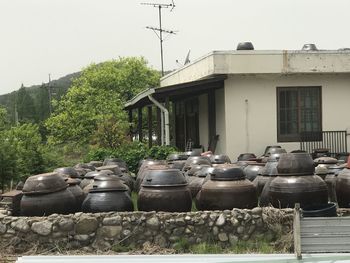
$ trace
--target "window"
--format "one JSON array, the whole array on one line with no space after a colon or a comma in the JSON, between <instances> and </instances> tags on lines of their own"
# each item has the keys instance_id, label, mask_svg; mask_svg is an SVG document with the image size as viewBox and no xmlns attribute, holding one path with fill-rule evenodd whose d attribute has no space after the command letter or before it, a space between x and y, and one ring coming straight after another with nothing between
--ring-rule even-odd
<instances>
[{"instance_id":1,"label":"window","mask_svg":"<svg viewBox=\"0 0 350 263\"><path fill-rule=\"evenodd\" d=\"M300 137L300 133L318 132L322 130L321 103L321 87L277 87L277 116L278 142L292 142L299 141Z\"/></svg>"}]
</instances>

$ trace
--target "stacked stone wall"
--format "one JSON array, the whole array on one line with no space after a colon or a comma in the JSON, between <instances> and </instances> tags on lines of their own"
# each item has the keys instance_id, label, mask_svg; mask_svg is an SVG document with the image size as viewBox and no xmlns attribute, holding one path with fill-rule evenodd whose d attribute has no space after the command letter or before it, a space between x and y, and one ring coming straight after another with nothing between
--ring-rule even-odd
<instances>
[{"instance_id":1,"label":"stacked stone wall","mask_svg":"<svg viewBox=\"0 0 350 263\"><path fill-rule=\"evenodd\" d=\"M97 250L108 250L117 245L131 245L135 247L141 247L147 244L155 245L166 248L174 247L177 242L185 239L190 245L204 242L219 244L224 247L234 245L240 240L246 241L261 238L273 241L277 239L282 235L291 232L293 219L293 209L258 208L258 207L251 210L239 209L220 211L204 211L180 213L132 212L88 213L78 213L67 215L54 214L46 217L14 217L0 213L0 234L1 246L11 246L22 250L26 250L35 244L46 247L63 247L67 249L74 249L87 248Z\"/></svg>"}]
</instances>

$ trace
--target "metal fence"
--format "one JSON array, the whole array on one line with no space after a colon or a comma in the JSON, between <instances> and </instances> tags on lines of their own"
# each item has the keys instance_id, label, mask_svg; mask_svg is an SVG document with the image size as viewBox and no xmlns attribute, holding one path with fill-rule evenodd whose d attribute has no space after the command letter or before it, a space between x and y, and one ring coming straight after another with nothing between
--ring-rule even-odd
<instances>
[{"instance_id":1,"label":"metal fence","mask_svg":"<svg viewBox=\"0 0 350 263\"><path fill-rule=\"evenodd\" d=\"M306 132L300 133L300 149L310 153L314 152L317 149L328 149L330 154L333 156L335 156L340 153L344 153L347 152L347 131L321 131L319 132Z\"/></svg>"}]
</instances>

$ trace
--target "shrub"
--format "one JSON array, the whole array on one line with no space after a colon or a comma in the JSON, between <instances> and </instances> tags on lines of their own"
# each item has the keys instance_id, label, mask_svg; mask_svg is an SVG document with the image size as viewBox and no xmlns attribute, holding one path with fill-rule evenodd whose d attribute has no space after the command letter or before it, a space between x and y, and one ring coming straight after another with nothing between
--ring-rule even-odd
<instances>
[{"instance_id":1,"label":"shrub","mask_svg":"<svg viewBox=\"0 0 350 263\"><path fill-rule=\"evenodd\" d=\"M140 160L147 158L162 160L166 158L168 154L176 152L176 148L171 146L154 146L148 149L147 145L138 141L135 141L124 144L116 149L101 148L97 148L90 150L83 160L86 162L93 160L103 160L110 157L120 158L124 160L127 164L129 168L132 172L136 172L138 165Z\"/></svg>"}]
</instances>

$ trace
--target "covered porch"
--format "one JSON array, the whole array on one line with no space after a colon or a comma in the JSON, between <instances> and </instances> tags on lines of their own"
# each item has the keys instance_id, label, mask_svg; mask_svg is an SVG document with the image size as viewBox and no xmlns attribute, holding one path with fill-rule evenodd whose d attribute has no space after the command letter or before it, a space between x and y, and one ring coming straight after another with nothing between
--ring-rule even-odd
<instances>
[{"instance_id":1,"label":"covered porch","mask_svg":"<svg viewBox=\"0 0 350 263\"><path fill-rule=\"evenodd\" d=\"M224 82L227 75L216 75L204 79L170 86L148 89L140 93L125 104L125 110L129 111L130 136L134 139L142 141L148 141L149 146L158 145L169 145L176 146L179 150L184 151L191 148L199 148L219 152L224 152L226 138L224 124L225 115L224 96Z\"/></svg>"}]
</instances>

